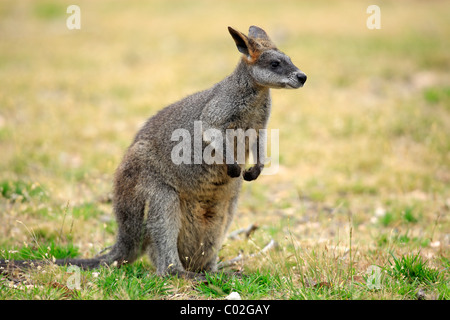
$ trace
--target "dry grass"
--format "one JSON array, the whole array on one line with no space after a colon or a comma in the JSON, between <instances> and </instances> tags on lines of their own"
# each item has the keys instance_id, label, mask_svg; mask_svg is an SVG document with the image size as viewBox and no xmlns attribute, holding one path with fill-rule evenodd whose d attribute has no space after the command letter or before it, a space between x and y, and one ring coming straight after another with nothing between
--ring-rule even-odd
<instances>
[{"instance_id":1,"label":"dry grass","mask_svg":"<svg viewBox=\"0 0 450 320\"><path fill-rule=\"evenodd\" d=\"M245 268L251 273L261 270L273 270L292 282L265 293L269 298L390 299L414 298L419 285L404 290L386 279L381 290L354 289L356 283L364 283L364 275L370 265L388 266L392 252L397 258L413 252L427 259L427 266L445 275L444 285L428 285L426 289L430 298L449 298L448 283L450 232L450 76L448 3L443 1L425 2L380 2L382 29L373 31L366 28L368 1L329 2L267 1L225 2L189 1L127 1L110 3L106 1L78 1L82 15L82 30L68 30L65 25L67 1L2 1L0 5L0 151L0 181L4 190L0 201L0 244L3 251L52 242L59 244L74 243L82 256L90 256L113 242L115 229L110 206L97 200L110 192L112 175L132 137L145 119L166 105L188 94L210 86L232 72L239 56L225 28L229 25L244 31L252 24L263 26L276 42L309 77L306 86L298 91L273 91L273 111L269 126L280 130L280 170L277 175L260 177L256 182L245 184L234 229L256 222L260 227L251 240L227 242L220 255L225 259L233 258L241 248L247 253L256 251L274 237L282 248L267 259L249 262ZM174 279L171 285L173 298L198 298L198 294ZM339 291L315 292L314 283L338 284ZM30 297L62 298L52 291L39 290ZM94 296L82 291L78 298L104 298L100 289ZM36 283L48 289L51 281L37 277ZM7 298L22 297L14 291L8 291ZM116 298L131 297L126 293L109 296Z\"/></svg>"}]
</instances>

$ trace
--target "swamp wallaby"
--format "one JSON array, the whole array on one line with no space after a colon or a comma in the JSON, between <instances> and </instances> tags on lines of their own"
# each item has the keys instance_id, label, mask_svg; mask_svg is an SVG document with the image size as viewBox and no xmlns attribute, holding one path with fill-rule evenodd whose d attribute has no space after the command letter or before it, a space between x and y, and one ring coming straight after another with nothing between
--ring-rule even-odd
<instances>
[{"instance_id":1,"label":"swamp wallaby","mask_svg":"<svg viewBox=\"0 0 450 320\"><path fill-rule=\"evenodd\" d=\"M195 277L202 271L216 271L217 255L236 210L239 192L243 180L251 181L258 177L264 167L264 143L259 142L266 137L256 136L259 147L256 164L245 170L245 164L237 161L235 152L228 143L224 145L223 161L208 163L203 159L196 161L212 140L204 135L208 129L214 129L226 136L227 129L244 130L253 129L257 131L266 128L271 108L270 88L302 88L307 76L293 64L290 58L278 49L261 28L251 25L248 36L230 27L228 29L242 57L233 73L209 89L191 95L165 108L149 119L137 134L116 172L114 181L113 206L118 225L118 233L116 242L108 253L92 259L66 259L56 260L57 265L73 264L86 268L94 268L104 264L132 262L146 252L156 267L158 275L175 274L186 277ZM202 128L200 144L196 144L195 139L188 139L193 151L186 162L178 163L173 162L173 152L179 143L172 134L181 129L193 136L199 122ZM232 161L228 161L231 152ZM15 265L22 265L17 260Z\"/></svg>"}]
</instances>

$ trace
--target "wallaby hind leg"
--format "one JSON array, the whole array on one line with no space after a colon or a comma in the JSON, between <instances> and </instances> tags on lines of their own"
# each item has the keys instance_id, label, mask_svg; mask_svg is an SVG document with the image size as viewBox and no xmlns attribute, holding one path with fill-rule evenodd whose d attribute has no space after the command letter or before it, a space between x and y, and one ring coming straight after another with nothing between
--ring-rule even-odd
<instances>
[{"instance_id":1,"label":"wallaby hind leg","mask_svg":"<svg viewBox=\"0 0 450 320\"><path fill-rule=\"evenodd\" d=\"M142 251L142 241L144 228L144 219L145 203L134 200L132 204L130 199L126 202L122 201L115 205L115 210L118 227L118 233L116 241L110 252L101 257L107 262L105 263L110 264L116 261L119 265L123 263L132 263L138 258Z\"/></svg>"},{"instance_id":2,"label":"wallaby hind leg","mask_svg":"<svg viewBox=\"0 0 450 320\"><path fill-rule=\"evenodd\" d=\"M184 277L188 274L185 270L179 258L177 243L178 236L181 225L180 218L181 214L180 203L177 193L169 186L157 180L151 180L149 188L148 211L146 225L146 240L148 244L149 255L151 260L157 269L157 274L161 276L169 274L177 274Z\"/></svg>"}]
</instances>

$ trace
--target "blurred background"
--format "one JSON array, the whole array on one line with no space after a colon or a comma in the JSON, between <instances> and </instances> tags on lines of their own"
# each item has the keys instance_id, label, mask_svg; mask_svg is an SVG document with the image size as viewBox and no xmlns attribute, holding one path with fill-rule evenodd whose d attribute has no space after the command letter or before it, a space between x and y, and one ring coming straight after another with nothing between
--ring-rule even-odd
<instances>
[{"instance_id":1,"label":"blurred background","mask_svg":"<svg viewBox=\"0 0 450 320\"><path fill-rule=\"evenodd\" d=\"M373 1L55 1L2 1L0 6L0 245L17 245L30 238L18 220L31 227L44 239L56 237L62 228L71 234L83 253L92 249L83 246L88 242L100 248L114 239L114 221L108 201L114 171L135 134L145 120L167 105L187 95L211 86L232 72L240 56L227 30L229 25L247 34L249 25L259 25L309 78L304 88L297 90L272 90L273 108L269 128L280 129L280 169L277 175L260 177L256 182L245 184L236 223L243 226L256 221L273 237L288 223L293 235L305 243L337 238L341 227L343 235L351 212L356 240L369 246L381 246L395 228L398 234L405 233L409 241L397 244L406 250L418 248L435 252L449 249L450 169L450 1L379 1L381 29L369 29L367 8ZM65 12L71 3L80 7L80 29L68 29L66 22L72 14ZM68 212L76 223L61 222Z\"/></svg>"}]
</instances>

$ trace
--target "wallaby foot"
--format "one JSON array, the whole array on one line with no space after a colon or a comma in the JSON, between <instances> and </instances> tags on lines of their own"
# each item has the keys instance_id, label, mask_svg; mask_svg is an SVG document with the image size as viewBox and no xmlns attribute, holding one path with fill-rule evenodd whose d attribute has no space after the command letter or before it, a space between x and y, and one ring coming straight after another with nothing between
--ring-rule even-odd
<instances>
[{"instance_id":1,"label":"wallaby foot","mask_svg":"<svg viewBox=\"0 0 450 320\"><path fill-rule=\"evenodd\" d=\"M261 165L255 165L249 168L250 169L245 170L243 176L244 180L248 181L252 181L258 178L263 168L263 166Z\"/></svg>"},{"instance_id":2,"label":"wallaby foot","mask_svg":"<svg viewBox=\"0 0 450 320\"><path fill-rule=\"evenodd\" d=\"M200 282L207 282L206 276L202 273L193 272L189 271L181 270L177 270L170 268L166 274L166 275L170 276L174 276L178 277L192 280Z\"/></svg>"},{"instance_id":3,"label":"wallaby foot","mask_svg":"<svg viewBox=\"0 0 450 320\"><path fill-rule=\"evenodd\" d=\"M233 164L227 164L227 175L232 178L235 178L240 176L241 172L241 168L239 164L235 163Z\"/></svg>"},{"instance_id":4,"label":"wallaby foot","mask_svg":"<svg viewBox=\"0 0 450 320\"><path fill-rule=\"evenodd\" d=\"M206 283L208 282L208 276L213 276L211 277L220 276L224 276L227 278L243 278L244 275L240 272L217 271L209 271L205 273L200 273L188 271L184 271L176 270L172 269L167 272L166 275L179 277Z\"/></svg>"},{"instance_id":5,"label":"wallaby foot","mask_svg":"<svg viewBox=\"0 0 450 320\"><path fill-rule=\"evenodd\" d=\"M223 276L227 278L231 278L233 277L238 278L240 279L244 277L244 275L242 272L238 271L227 271L219 270L221 271L208 272L205 274L212 276Z\"/></svg>"}]
</instances>

